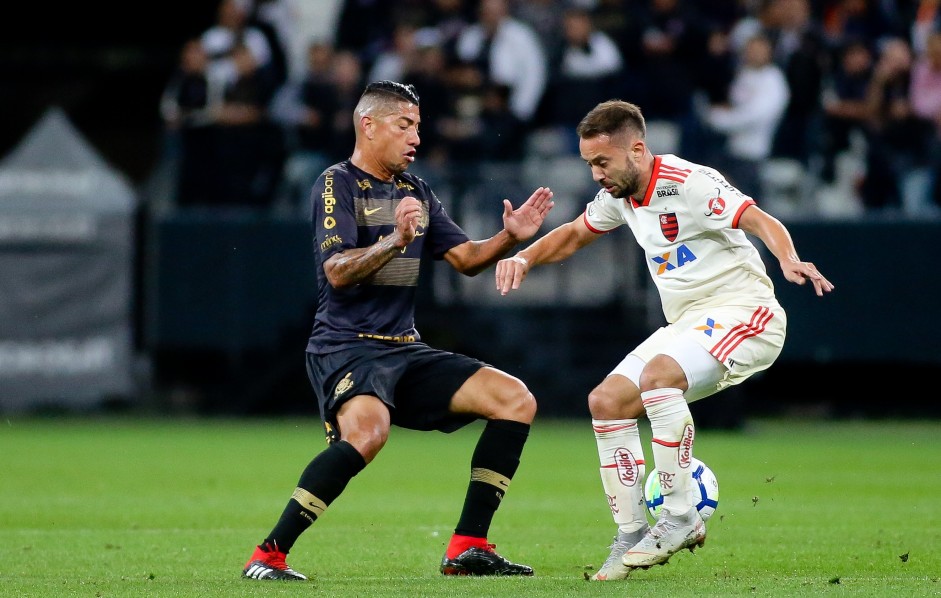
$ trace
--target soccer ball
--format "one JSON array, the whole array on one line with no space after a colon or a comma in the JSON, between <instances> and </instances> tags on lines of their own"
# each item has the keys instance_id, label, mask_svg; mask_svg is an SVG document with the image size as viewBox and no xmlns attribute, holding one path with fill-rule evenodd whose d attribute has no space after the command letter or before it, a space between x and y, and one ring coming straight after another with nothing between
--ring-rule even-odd
<instances>
[{"instance_id":1,"label":"soccer ball","mask_svg":"<svg viewBox=\"0 0 941 598\"><path fill-rule=\"evenodd\" d=\"M692 502L696 507L704 521L708 520L713 514L718 506L719 490L717 478L711 469L699 459L693 458L691 463L693 480L691 491ZM661 493L658 470L654 468L649 473L644 487L645 501L649 512L656 521L659 517L663 501Z\"/></svg>"}]
</instances>

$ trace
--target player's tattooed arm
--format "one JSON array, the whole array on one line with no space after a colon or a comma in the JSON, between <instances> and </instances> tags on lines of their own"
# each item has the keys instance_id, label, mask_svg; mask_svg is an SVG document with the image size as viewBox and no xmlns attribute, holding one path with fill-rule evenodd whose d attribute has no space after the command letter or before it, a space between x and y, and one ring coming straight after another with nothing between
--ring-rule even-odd
<instances>
[{"instance_id":1,"label":"player's tattooed arm","mask_svg":"<svg viewBox=\"0 0 941 598\"><path fill-rule=\"evenodd\" d=\"M368 247L350 249L334 255L325 262L323 267L328 281L334 288L341 288L353 286L369 279L393 258L402 251L403 247L397 234L393 234Z\"/></svg>"},{"instance_id":2,"label":"player's tattooed arm","mask_svg":"<svg viewBox=\"0 0 941 598\"><path fill-rule=\"evenodd\" d=\"M422 216L422 204L414 197L405 197L396 208L395 215L396 227L392 234L384 237L369 247L350 249L334 255L324 263L324 270L330 284L335 288L342 288L355 285L369 279L394 257L405 249L416 238L416 230Z\"/></svg>"}]
</instances>

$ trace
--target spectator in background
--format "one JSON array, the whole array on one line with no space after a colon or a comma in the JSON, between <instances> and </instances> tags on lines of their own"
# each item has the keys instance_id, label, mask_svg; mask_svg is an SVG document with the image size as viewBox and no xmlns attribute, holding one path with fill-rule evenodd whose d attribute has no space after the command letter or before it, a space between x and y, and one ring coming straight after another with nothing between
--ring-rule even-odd
<instances>
[{"instance_id":1,"label":"spectator in background","mask_svg":"<svg viewBox=\"0 0 941 598\"><path fill-rule=\"evenodd\" d=\"M290 153L285 169L285 190L289 204L306 201L314 182L326 166L331 163L331 150L334 118L337 110L338 100L334 87L332 65L335 53L331 44L323 41L313 41L308 45L306 70L301 80L291 80L285 85L276 102L279 121L286 132L287 146Z\"/></svg>"},{"instance_id":2,"label":"spectator in background","mask_svg":"<svg viewBox=\"0 0 941 598\"><path fill-rule=\"evenodd\" d=\"M168 125L183 125L177 204L182 205L220 206L233 205L263 207L271 202L280 174L283 158L283 143L279 130L268 118L268 105L277 86L270 68L271 50L263 33L248 25L250 5L246 0L222 0L217 7L216 22L198 37L184 44L179 71L174 74L165 94L164 112Z\"/></svg>"},{"instance_id":3,"label":"spectator in background","mask_svg":"<svg viewBox=\"0 0 941 598\"><path fill-rule=\"evenodd\" d=\"M907 41L901 38L892 38L884 42L867 91L868 123L866 174L860 193L864 206L869 209L900 208L910 213L918 213L929 202L927 183L922 176L909 177L914 171L928 166L928 146L935 132L932 124L926 122L914 113L910 98L912 55Z\"/></svg>"},{"instance_id":4,"label":"spectator in background","mask_svg":"<svg viewBox=\"0 0 941 598\"><path fill-rule=\"evenodd\" d=\"M829 59L829 49L822 31L812 18L810 0L775 0L779 5L779 27L774 44L774 61L784 72L790 93L790 99L776 132L772 152L774 156L796 159L805 167L809 166L811 157L817 154L819 149L819 128L822 115L821 96L823 81L830 68Z\"/></svg>"},{"instance_id":5,"label":"spectator in background","mask_svg":"<svg viewBox=\"0 0 941 598\"><path fill-rule=\"evenodd\" d=\"M450 94L445 78L448 65L447 55L435 30L430 28L424 28L416 32L417 44L414 59L410 64L403 77L403 82L422 90L421 96L427 99L423 108L422 144L423 153L427 156L416 169L428 181L429 170L442 171L447 157L447 151L440 130L440 121L448 109Z\"/></svg>"},{"instance_id":6,"label":"spectator in background","mask_svg":"<svg viewBox=\"0 0 941 598\"><path fill-rule=\"evenodd\" d=\"M829 82L823 93L823 105L824 115L820 146L822 162L820 176L825 183L832 183L835 178L835 165L837 154L849 148L851 135L855 130L864 135L868 119L867 93L872 74L873 56L868 44L860 40L854 40L847 43L841 48Z\"/></svg>"},{"instance_id":7,"label":"spectator in background","mask_svg":"<svg viewBox=\"0 0 941 598\"><path fill-rule=\"evenodd\" d=\"M242 206L265 207L271 203L280 177L284 156L283 140L278 127L269 120L268 105L277 87L277 82L270 67L271 49L264 35L248 24L250 4L247 0L221 0L217 8L216 22L197 38L184 43L179 68L171 77L163 97L162 110L167 128L180 130L180 158L176 203L182 206Z\"/></svg>"},{"instance_id":8,"label":"spectator in background","mask_svg":"<svg viewBox=\"0 0 941 598\"><path fill-rule=\"evenodd\" d=\"M617 46L607 34L594 28L590 14L586 9L570 8L564 12L562 23L562 39L551 52L550 67L549 92L545 96L549 109L549 116L553 124L563 127L565 131L574 131L574 127L591 108L612 96L619 97L626 89L618 84L622 73L623 59ZM577 135L573 139L573 152L577 152Z\"/></svg>"},{"instance_id":9,"label":"spectator in background","mask_svg":"<svg viewBox=\"0 0 941 598\"><path fill-rule=\"evenodd\" d=\"M912 41L912 48L916 53L920 54L926 50L928 37L934 32L941 31L941 0L919 0L913 8L914 12L909 17L910 29L906 32Z\"/></svg>"},{"instance_id":10,"label":"spectator in background","mask_svg":"<svg viewBox=\"0 0 941 598\"><path fill-rule=\"evenodd\" d=\"M538 39L542 42L544 50L548 53L552 51L553 43L561 36L563 15L567 6L572 7L578 7L576 3L571 0L510 0L513 2L511 12L517 18L532 28Z\"/></svg>"},{"instance_id":11,"label":"spectator in background","mask_svg":"<svg viewBox=\"0 0 941 598\"><path fill-rule=\"evenodd\" d=\"M277 87L284 85L290 76L299 70L297 65L293 64L292 53L295 39L298 35L296 20L297 16L292 0L254 0L254 8L251 12L248 24L264 34L271 50L271 59L270 63L271 77Z\"/></svg>"},{"instance_id":12,"label":"spectator in background","mask_svg":"<svg viewBox=\"0 0 941 598\"><path fill-rule=\"evenodd\" d=\"M760 165L770 157L774 134L783 115L790 95L785 77L781 70L772 60L772 48L770 40L762 35L757 35L747 42L744 49L742 62L731 84L729 92L729 104L713 106L704 115L705 124L726 137L725 154L718 162L732 184L748 194L761 196Z\"/></svg>"},{"instance_id":13,"label":"spectator in background","mask_svg":"<svg viewBox=\"0 0 941 598\"><path fill-rule=\"evenodd\" d=\"M436 40L436 44L441 48L445 58L449 61L456 57L456 44L461 34L468 25L475 20L475 12L470 2L465 0L431 0L428 12L427 23L422 29L422 33L429 34Z\"/></svg>"},{"instance_id":14,"label":"spectator in background","mask_svg":"<svg viewBox=\"0 0 941 598\"><path fill-rule=\"evenodd\" d=\"M525 139L524 125L512 111L509 104L510 90L508 86L485 82L479 92L478 105L476 110L466 113L459 122L451 122L448 137L454 151L454 156L465 161L498 162L517 161L522 159Z\"/></svg>"},{"instance_id":15,"label":"spectator in background","mask_svg":"<svg viewBox=\"0 0 941 598\"><path fill-rule=\"evenodd\" d=\"M200 38L202 45L210 60L210 76L223 81L228 85L235 84L240 75L239 66L236 62L235 52L238 47L244 48L252 57L256 70L266 72L261 78L267 77L267 81L271 87L265 91L272 96L276 86L276 76L272 62L272 49L266 36L260 29L249 24L251 13L251 0L221 0L217 9L216 23L205 31Z\"/></svg>"},{"instance_id":16,"label":"spectator in background","mask_svg":"<svg viewBox=\"0 0 941 598\"><path fill-rule=\"evenodd\" d=\"M387 40L389 32L389 24L393 22L395 3L388 1L366 0L337 0L342 4L339 9L333 46L338 50L355 52L364 64L364 68L369 68Z\"/></svg>"},{"instance_id":17,"label":"spectator in background","mask_svg":"<svg viewBox=\"0 0 941 598\"><path fill-rule=\"evenodd\" d=\"M668 85L669 93L654 92L655 98L649 98L645 105L648 120L666 119L683 120L689 116L692 105L692 98L696 77L706 51L708 28L706 20L693 3L685 0L647 0L639 15L641 32L639 50L624 57L630 61L634 55L640 63L645 87L654 91Z\"/></svg>"},{"instance_id":18,"label":"spectator in background","mask_svg":"<svg viewBox=\"0 0 941 598\"><path fill-rule=\"evenodd\" d=\"M417 44L417 27L409 21L402 21L395 25L388 45L380 50L367 76L368 82L384 80L394 80L399 81L403 80L405 72L410 70L412 63L416 60Z\"/></svg>"},{"instance_id":19,"label":"spectator in background","mask_svg":"<svg viewBox=\"0 0 941 598\"><path fill-rule=\"evenodd\" d=\"M269 117L268 107L275 90L272 71L257 62L255 53L245 44L238 43L225 58L234 66L234 78L226 85L215 126L216 130L215 149L218 166L219 204L266 208L270 206L280 182L285 156L284 141L280 127Z\"/></svg>"},{"instance_id":20,"label":"spectator in background","mask_svg":"<svg viewBox=\"0 0 941 598\"><path fill-rule=\"evenodd\" d=\"M914 115L933 126L934 134L930 138L928 145L929 162L927 175L928 179L927 184L931 190L931 209L936 210L941 204L941 134L941 31L935 31L928 35L925 41L924 51L919 54L913 67L910 91L911 104Z\"/></svg>"},{"instance_id":21,"label":"spectator in background","mask_svg":"<svg viewBox=\"0 0 941 598\"><path fill-rule=\"evenodd\" d=\"M349 148L355 144L355 131L353 123L350 117L359 99L363 86L363 67L362 62L356 53L342 50L335 53L332 67L331 80L335 96L336 108L330 123L330 136L331 142L327 150L332 162L348 157Z\"/></svg>"},{"instance_id":22,"label":"spectator in background","mask_svg":"<svg viewBox=\"0 0 941 598\"><path fill-rule=\"evenodd\" d=\"M641 38L639 11L635 8L636 0L596 0L591 3L591 11L593 23L598 30L607 34L618 46L620 53L625 60L632 60L639 54L639 47L638 43Z\"/></svg>"},{"instance_id":23,"label":"spectator in background","mask_svg":"<svg viewBox=\"0 0 941 598\"><path fill-rule=\"evenodd\" d=\"M479 20L465 28L457 40L456 51L459 60L475 65L483 75L485 82L506 85L510 90L510 110L523 123L530 124L544 93L547 80L547 59L540 41L530 26L510 16L508 0L481 0L479 12Z\"/></svg>"},{"instance_id":24,"label":"spectator in background","mask_svg":"<svg viewBox=\"0 0 941 598\"><path fill-rule=\"evenodd\" d=\"M173 158L177 160L177 174L174 203L179 205L211 203L215 195L216 163L214 156L213 137L214 111L221 102L222 90L221 82L211 80L208 75L209 58L199 39L190 39L184 43L180 52L179 61L162 94L160 108Z\"/></svg>"},{"instance_id":25,"label":"spectator in background","mask_svg":"<svg viewBox=\"0 0 941 598\"><path fill-rule=\"evenodd\" d=\"M448 107L439 120L437 128L447 149L448 160L459 163L460 167L456 169L454 175L471 182L476 176L475 166L480 157L472 140L479 135L481 125L482 99L486 82L482 72L475 64L457 61L448 66L445 76L445 83L449 92Z\"/></svg>"},{"instance_id":26,"label":"spectator in background","mask_svg":"<svg viewBox=\"0 0 941 598\"><path fill-rule=\"evenodd\" d=\"M848 39L865 39L874 44L878 44L885 38L895 34L895 20L883 10L881 4L876 0L826 0L822 9L821 24L830 46L836 47Z\"/></svg>"}]
</instances>

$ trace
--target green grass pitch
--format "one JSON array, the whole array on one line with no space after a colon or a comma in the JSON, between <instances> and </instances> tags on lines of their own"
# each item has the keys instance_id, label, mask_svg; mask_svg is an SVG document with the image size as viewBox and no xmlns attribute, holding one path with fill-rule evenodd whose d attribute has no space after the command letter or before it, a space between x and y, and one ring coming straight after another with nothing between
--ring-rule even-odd
<instances>
[{"instance_id":1,"label":"green grass pitch","mask_svg":"<svg viewBox=\"0 0 941 598\"><path fill-rule=\"evenodd\" d=\"M393 430L387 447L296 545L289 559L293 567L313 578L304 584L240 580L241 566L278 517L304 466L324 446L319 422L308 419L227 420L37 419L0 418L0 597L100 597L319 596L342 597L455 596L531 597L590 596L941 596L941 422L754 420L741 432L699 430L695 454L714 470L720 482L720 502L703 549L676 554L668 565L637 572L624 582L588 583L583 578L604 560L614 529L600 485L596 450L588 420L536 420L518 473L492 526L490 538L508 558L534 566L532 579L443 578L436 569L458 515L480 422L451 435Z\"/></svg>"}]
</instances>

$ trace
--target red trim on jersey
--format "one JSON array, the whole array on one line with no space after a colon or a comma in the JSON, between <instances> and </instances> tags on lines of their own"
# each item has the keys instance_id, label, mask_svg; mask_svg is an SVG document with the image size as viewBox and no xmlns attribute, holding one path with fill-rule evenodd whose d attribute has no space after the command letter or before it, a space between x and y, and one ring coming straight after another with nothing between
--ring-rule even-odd
<instances>
[{"instance_id":1,"label":"red trim on jersey","mask_svg":"<svg viewBox=\"0 0 941 598\"><path fill-rule=\"evenodd\" d=\"M631 196L631 200L632 204L635 208L649 205L650 199L654 190L661 166L662 160L662 156L655 156L652 168L651 176L648 183L643 200L639 204L633 196Z\"/></svg>"},{"instance_id":2,"label":"red trim on jersey","mask_svg":"<svg viewBox=\"0 0 941 598\"><path fill-rule=\"evenodd\" d=\"M583 219L584 223L589 230L594 233L599 234L604 234L610 231L605 231L594 228L587 220L587 210L583 214Z\"/></svg>"},{"instance_id":3,"label":"red trim on jersey","mask_svg":"<svg viewBox=\"0 0 941 598\"><path fill-rule=\"evenodd\" d=\"M690 173L691 173L691 169L684 169L669 165L661 165L661 169L664 173L668 173L673 174L676 176L680 176L684 178Z\"/></svg>"},{"instance_id":4,"label":"red trim on jersey","mask_svg":"<svg viewBox=\"0 0 941 598\"><path fill-rule=\"evenodd\" d=\"M662 164L662 156L655 156L651 176L643 200L639 203L632 195L631 199L631 205L635 208L641 207L649 205L653 192L656 187L658 180L667 180L679 183L685 183L687 176L691 173L691 169L685 169Z\"/></svg>"},{"instance_id":5,"label":"red trim on jersey","mask_svg":"<svg viewBox=\"0 0 941 598\"><path fill-rule=\"evenodd\" d=\"M755 205L756 202L752 199L748 199L747 201L742 204L737 212L733 218L731 226L734 228L738 228L739 221L741 217L745 210L750 206Z\"/></svg>"},{"instance_id":6,"label":"red trim on jersey","mask_svg":"<svg viewBox=\"0 0 941 598\"><path fill-rule=\"evenodd\" d=\"M739 346L745 340L758 335L764 331L768 322L773 318L774 314L766 307L759 307L753 314L750 321L746 324L739 324L733 327L726 336L710 349L710 353L720 362L724 362L733 350Z\"/></svg>"}]
</instances>

